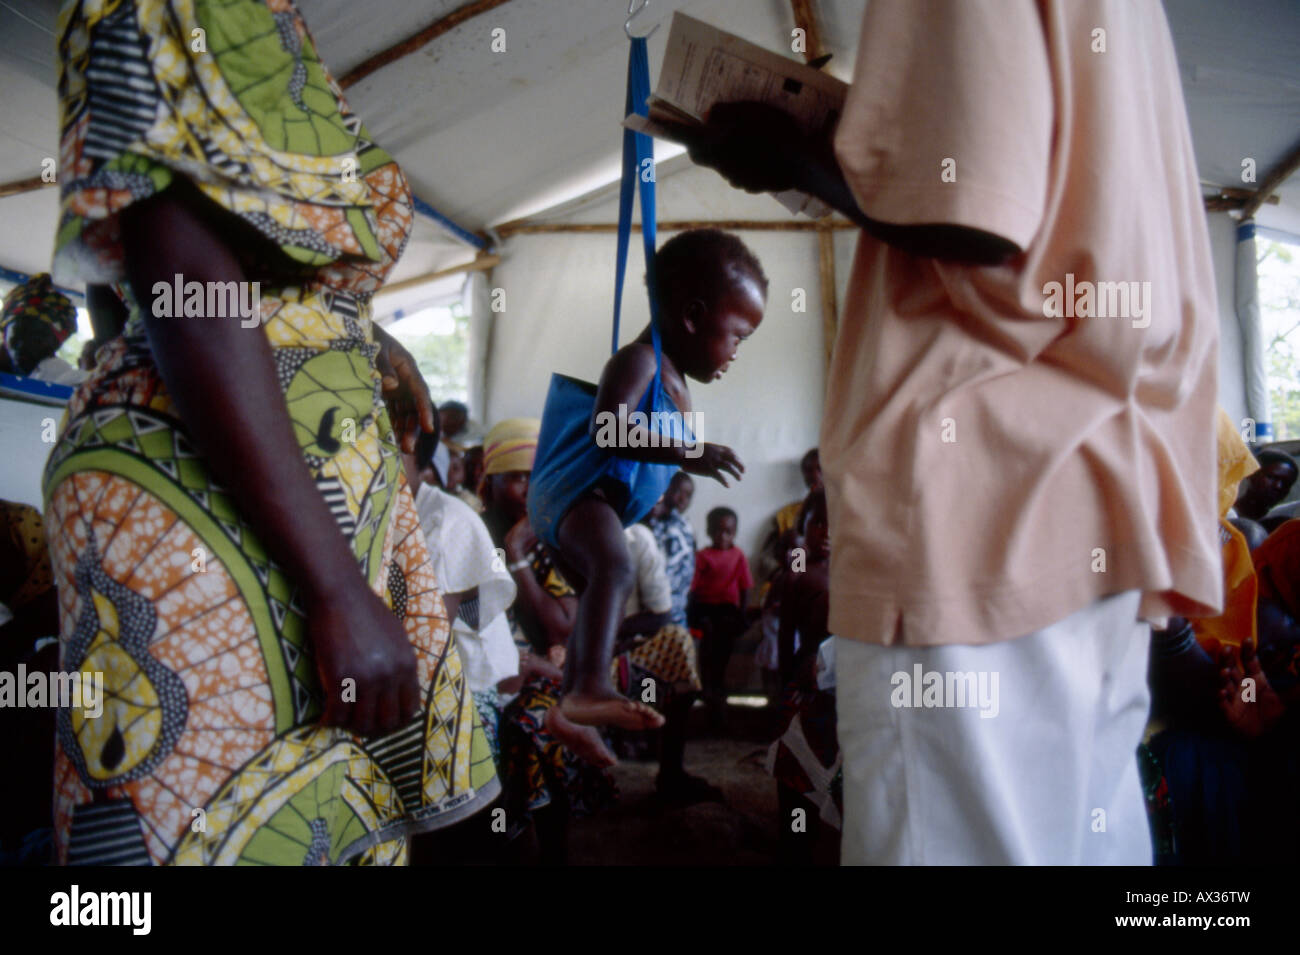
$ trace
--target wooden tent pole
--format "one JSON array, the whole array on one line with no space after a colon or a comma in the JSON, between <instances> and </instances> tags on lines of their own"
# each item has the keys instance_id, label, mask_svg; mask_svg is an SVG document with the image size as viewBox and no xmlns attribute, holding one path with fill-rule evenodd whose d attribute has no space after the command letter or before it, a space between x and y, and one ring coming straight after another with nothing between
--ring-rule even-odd
<instances>
[{"instance_id":1,"label":"wooden tent pole","mask_svg":"<svg viewBox=\"0 0 1300 955\"><path fill-rule=\"evenodd\" d=\"M1300 168L1300 143L1297 143L1286 157L1281 160L1259 186L1253 197L1242 206L1242 220L1244 221L1253 217L1263 203L1270 198L1281 184Z\"/></svg>"},{"instance_id":2,"label":"wooden tent pole","mask_svg":"<svg viewBox=\"0 0 1300 955\"><path fill-rule=\"evenodd\" d=\"M1220 187L1218 193L1204 196L1204 206L1207 212L1230 211L1237 211L1242 209L1247 203L1255 198L1255 192L1227 187ZM1276 193L1263 199L1263 204L1277 205L1281 202Z\"/></svg>"},{"instance_id":3,"label":"wooden tent pole","mask_svg":"<svg viewBox=\"0 0 1300 955\"><path fill-rule=\"evenodd\" d=\"M779 231L814 232L824 228L835 230L848 229L858 229L856 225L846 220L834 219L827 225L815 220L690 220L660 221L657 225L658 231L683 231L691 229L710 228L733 231ZM617 225L612 223L529 223L515 220L496 227L492 230L503 240L516 235L572 233L617 233ZM637 232L641 228L640 223L633 223L632 229Z\"/></svg>"},{"instance_id":4,"label":"wooden tent pole","mask_svg":"<svg viewBox=\"0 0 1300 955\"><path fill-rule=\"evenodd\" d=\"M494 349L499 315L494 313L479 326L483 329L483 346L481 361L481 392L470 396L471 400L481 404L481 421L493 420L489 417L489 404L491 391L490 382L491 361ZM491 297L495 288L494 279L494 270L490 268L484 271L485 282Z\"/></svg>"},{"instance_id":5,"label":"wooden tent pole","mask_svg":"<svg viewBox=\"0 0 1300 955\"><path fill-rule=\"evenodd\" d=\"M817 229L819 260L819 278L824 344L824 356L825 368L828 373L838 325L838 308L835 270L833 229L829 224Z\"/></svg>"},{"instance_id":6,"label":"wooden tent pole","mask_svg":"<svg viewBox=\"0 0 1300 955\"><path fill-rule=\"evenodd\" d=\"M44 187L57 185L57 183L43 180L42 176L38 175L32 177L0 184L0 198L30 192Z\"/></svg>"},{"instance_id":7,"label":"wooden tent pole","mask_svg":"<svg viewBox=\"0 0 1300 955\"><path fill-rule=\"evenodd\" d=\"M370 57L343 75L339 81L340 88L346 89L383 67L422 48L433 40L472 18L503 5L510 0L475 0L454 10L417 33Z\"/></svg>"},{"instance_id":8,"label":"wooden tent pole","mask_svg":"<svg viewBox=\"0 0 1300 955\"><path fill-rule=\"evenodd\" d=\"M814 8L813 0L791 0L791 5L796 27L803 30L805 35L805 47L803 54L805 61L809 63L823 56L823 48Z\"/></svg>"},{"instance_id":9,"label":"wooden tent pole","mask_svg":"<svg viewBox=\"0 0 1300 955\"><path fill-rule=\"evenodd\" d=\"M383 286L375 295L383 295L403 291L437 279L457 274L478 271L488 271L501 262L500 256L489 254L483 254L466 264L416 276Z\"/></svg>"}]
</instances>

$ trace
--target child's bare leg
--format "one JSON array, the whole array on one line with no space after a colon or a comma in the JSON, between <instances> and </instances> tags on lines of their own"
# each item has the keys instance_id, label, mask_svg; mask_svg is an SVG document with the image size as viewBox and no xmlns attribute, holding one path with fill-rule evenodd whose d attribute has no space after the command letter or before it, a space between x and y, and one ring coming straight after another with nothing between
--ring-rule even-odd
<instances>
[{"instance_id":1,"label":"child's bare leg","mask_svg":"<svg viewBox=\"0 0 1300 955\"><path fill-rule=\"evenodd\" d=\"M544 723L546 729L577 757L594 766L601 768L609 767L617 764L618 760L605 744L599 732L592 726L582 726L574 723L565 717L560 706L556 705L547 711Z\"/></svg>"},{"instance_id":2,"label":"child's bare leg","mask_svg":"<svg viewBox=\"0 0 1300 955\"><path fill-rule=\"evenodd\" d=\"M663 724L663 717L647 705L627 699L616 691L609 680L615 638L636 578L626 546L623 528L614 510L603 500L590 496L577 503L564 518L557 535L564 563L571 566L585 582L567 649L565 693L559 708L566 719L581 725L615 725L631 730L652 729Z\"/></svg>"}]
</instances>

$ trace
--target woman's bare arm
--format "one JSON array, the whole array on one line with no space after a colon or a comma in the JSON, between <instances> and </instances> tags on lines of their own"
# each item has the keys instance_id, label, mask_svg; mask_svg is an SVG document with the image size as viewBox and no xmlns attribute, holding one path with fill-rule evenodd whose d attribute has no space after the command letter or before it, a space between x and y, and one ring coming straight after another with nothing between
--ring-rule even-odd
<instances>
[{"instance_id":1,"label":"woman's bare arm","mask_svg":"<svg viewBox=\"0 0 1300 955\"><path fill-rule=\"evenodd\" d=\"M103 343L121 334L127 317L125 308L110 286L99 284L90 284L86 290L86 307L91 321L94 341Z\"/></svg>"},{"instance_id":2,"label":"woman's bare arm","mask_svg":"<svg viewBox=\"0 0 1300 955\"><path fill-rule=\"evenodd\" d=\"M573 596L559 597L553 596L539 583L531 566L514 566L526 562L537 540L526 516L513 526L506 536L505 547L507 561L517 588L516 604L520 611L538 622L546 633L549 645L562 645L566 642L576 616L577 600Z\"/></svg>"},{"instance_id":3,"label":"woman's bare arm","mask_svg":"<svg viewBox=\"0 0 1300 955\"><path fill-rule=\"evenodd\" d=\"M238 318L153 316L151 306L155 282L171 283L178 273L188 282L246 282L241 264L207 220L182 199L165 193L124 210L121 224L128 276L144 322L158 369L189 435L218 482L227 488L274 558L300 587L308 610L308 625L321 669L326 701L324 720L364 733L395 728L419 706L413 653L399 622L370 590L345 539L328 510L302 458L275 373L270 345L261 327L243 328ZM334 682L349 677L356 681L356 703L343 703Z\"/></svg>"}]
</instances>

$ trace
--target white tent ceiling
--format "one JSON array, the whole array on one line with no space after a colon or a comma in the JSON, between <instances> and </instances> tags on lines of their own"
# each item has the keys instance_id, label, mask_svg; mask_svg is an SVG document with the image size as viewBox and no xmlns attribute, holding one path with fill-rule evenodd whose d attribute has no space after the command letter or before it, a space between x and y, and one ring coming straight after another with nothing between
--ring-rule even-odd
<instances>
[{"instance_id":1,"label":"white tent ceiling","mask_svg":"<svg viewBox=\"0 0 1300 955\"><path fill-rule=\"evenodd\" d=\"M611 182L617 176L627 48L623 33L626 5L620 0L513 0L442 35L417 52L379 70L347 91L349 100L377 138L403 165L418 195L472 231L553 207ZM1300 4L1293 0L1165 0L1180 60L1201 176L1207 183L1241 186L1241 160L1254 157L1261 178L1300 140ZM35 175L43 158L58 155L53 29L57 4L52 0L0 0L0 183ZM465 0L366 0L298 0L323 57L337 76L463 4ZM643 22L666 22L678 8L776 50L786 45L794 23L789 0L653 0ZM48 268L56 211L54 189L0 199L0 265L27 272ZM833 73L847 80L865 0L818 0L817 9ZM471 250L423 218L394 280L420 274L471 258ZM1300 177L1293 176L1282 191L1282 204L1261 211L1259 222L1300 234ZM701 216L753 215L752 198L722 190ZM649 40L652 71L661 57L666 27ZM506 52L491 51L492 30L505 29ZM664 175L689 164L679 159L660 172Z\"/></svg>"}]
</instances>

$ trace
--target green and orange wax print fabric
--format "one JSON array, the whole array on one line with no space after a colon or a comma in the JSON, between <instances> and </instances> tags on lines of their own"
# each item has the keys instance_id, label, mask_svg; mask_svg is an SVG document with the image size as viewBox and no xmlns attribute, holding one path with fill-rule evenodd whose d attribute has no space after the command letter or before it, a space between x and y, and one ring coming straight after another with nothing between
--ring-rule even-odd
<instances>
[{"instance_id":1,"label":"green and orange wax print fabric","mask_svg":"<svg viewBox=\"0 0 1300 955\"><path fill-rule=\"evenodd\" d=\"M124 335L100 349L94 375L75 392L45 474L46 521L60 604L62 668L105 678L102 714L74 706L59 713L54 811L58 860L70 863L322 864L404 862L408 835L455 822L483 806L500 792L491 754L465 681L380 391L368 302L404 247L412 216L409 190L395 162L372 143L319 62L298 12L287 2L100 2L65 3L59 26L62 113L62 214L55 268L74 268L86 281L120 282L123 268L116 213L183 177L223 210L252 226L301 271L290 285L246 262L249 279L261 280L261 330L269 342L302 457L369 582L403 621L417 657L424 707L421 717L391 736L370 740L318 724L323 694L294 588L191 445L149 351L138 303L132 302ZM198 29L206 39L204 52L191 49Z\"/></svg>"}]
</instances>

